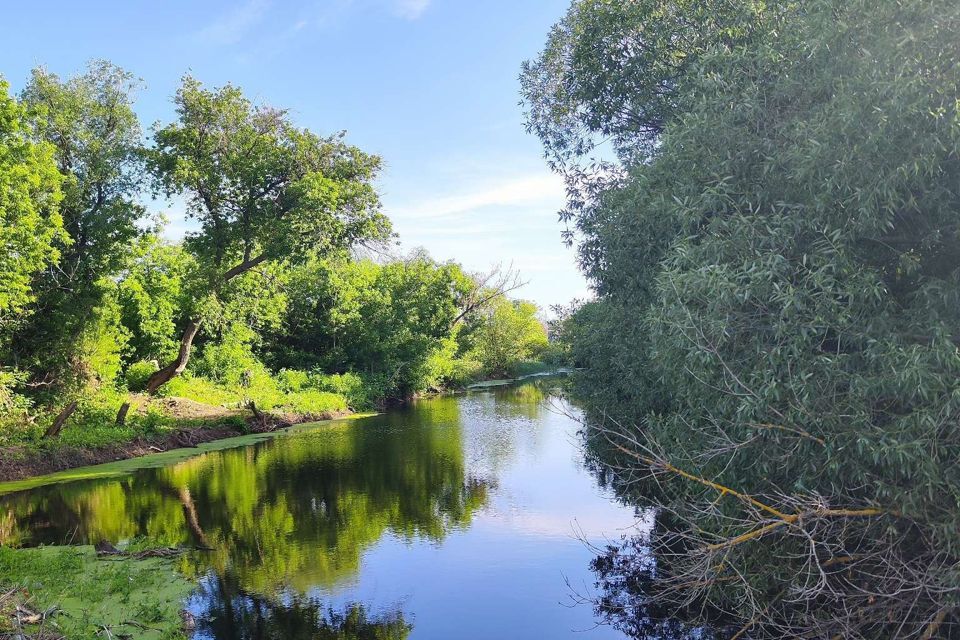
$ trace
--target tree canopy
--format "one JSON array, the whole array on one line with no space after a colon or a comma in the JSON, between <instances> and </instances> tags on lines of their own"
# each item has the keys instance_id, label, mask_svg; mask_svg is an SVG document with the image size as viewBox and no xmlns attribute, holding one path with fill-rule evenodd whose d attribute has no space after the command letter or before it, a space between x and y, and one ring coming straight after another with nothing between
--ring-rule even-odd
<instances>
[{"instance_id":1,"label":"tree canopy","mask_svg":"<svg viewBox=\"0 0 960 640\"><path fill-rule=\"evenodd\" d=\"M201 230L188 238L187 246L204 264L215 270L211 277L229 280L268 260L285 259L352 246L358 242L387 240L390 232L389 222L379 211L379 200L373 185L381 160L343 142L341 134L324 138L294 125L286 111L252 104L237 87L229 85L216 89L205 89L198 81L187 75L175 98L178 121L155 131L155 147L149 154L157 185L170 195L183 194L188 197L188 214L199 222Z\"/></svg>"},{"instance_id":2,"label":"tree canopy","mask_svg":"<svg viewBox=\"0 0 960 640\"><path fill-rule=\"evenodd\" d=\"M910 1L744 5L706 20L700 5L577 1L531 69L548 70L549 87L581 86L597 67L617 77L603 87L641 87L611 98L604 93L564 111L574 128L539 132L556 96L526 87L532 129L543 136L548 157L556 154L555 136L587 130L613 136L618 147L644 149L643 162L624 152L617 170L576 193L567 215L580 235L580 262L599 296L568 321L573 354L589 369L577 385L593 414L597 449L631 469L624 490L656 497L666 523L653 541L661 580L652 580L646 597L691 613L693 623L704 623L704 611L719 611L755 637L811 635L858 637L936 634L960 585L955 580L958 510L945 507L959 491L952 469L960 444L955 436L960 308L957 297L960 227L957 42L948 35L960 19L953 3ZM650 105L664 77L649 61L674 59L679 43L692 53L682 55L682 76L670 81L663 130L631 129L610 114L637 113L624 95ZM558 32L574 54L555 66ZM700 31L688 37L663 25L666 18ZM644 30L610 16L635 10ZM599 43L614 43L622 55L611 58ZM643 35L653 25L674 36Z\"/></svg>"},{"instance_id":3,"label":"tree canopy","mask_svg":"<svg viewBox=\"0 0 960 640\"><path fill-rule=\"evenodd\" d=\"M215 90L205 89L198 81L187 75L175 98L178 121L157 129L154 135L155 145L148 155L156 186L169 195L186 195L189 215L200 223L200 230L188 236L184 245L200 266L207 282L205 295L194 300L176 358L152 376L146 386L151 393L186 369L193 341L210 306L219 304L229 282L266 262L280 260L297 262L310 255L345 249L358 243L384 241L390 236L389 220L379 212L379 199L372 184L381 160L343 142L341 135L324 138L295 126L285 111L251 103L238 88L228 85Z\"/></svg>"},{"instance_id":4,"label":"tree canopy","mask_svg":"<svg viewBox=\"0 0 960 640\"><path fill-rule=\"evenodd\" d=\"M33 286L34 277L46 267L57 263L60 257L59 244L66 238L59 206L62 195L62 179L57 170L52 146L31 138L27 107L9 95L9 84L0 80L0 246L4 247L0 254L0 335L10 331L12 324L36 295Z\"/></svg>"},{"instance_id":5,"label":"tree canopy","mask_svg":"<svg viewBox=\"0 0 960 640\"><path fill-rule=\"evenodd\" d=\"M495 270L486 275L468 274L456 263L438 263L421 250L406 256L391 255L392 226L381 210L375 184L382 161L347 143L343 132L323 137L296 125L288 111L252 102L233 84L211 89L188 75L175 96L176 119L155 125L146 140L133 106L141 85L134 75L106 61L93 61L79 75L63 78L43 68L35 69L18 99L3 86L0 143L0 237L7 248L0 260L0 442L28 443L59 438L67 425L83 424L89 435L70 434L80 441L104 442L112 422L118 438L130 440L170 419L154 400L133 394L167 394L166 384L186 372L190 376L172 391L204 403L236 404L314 417L408 400L419 393L465 383L491 370L459 335L480 325L489 308L520 283L513 272ZM164 240L166 217L146 210L150 194L184 208L194 224L181 242Z\"/></svg>"}]
</instances>

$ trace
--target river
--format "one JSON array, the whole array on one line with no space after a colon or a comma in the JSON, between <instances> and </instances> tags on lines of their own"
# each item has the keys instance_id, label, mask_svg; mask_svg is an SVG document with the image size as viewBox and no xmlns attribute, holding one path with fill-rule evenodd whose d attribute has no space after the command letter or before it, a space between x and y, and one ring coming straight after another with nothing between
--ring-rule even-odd
<instances>
[{"instance_id":1,"label":"river","mask_svg":"<svg viewBox=\"0 0 960 640\"><path fill-rule=\"evenodd\" d=\"M122 543L144 537L157 544L208 547L180 559L180 570L198 579L199 587L186 605L198 623L193 638L484 638L574 638L596 640L625 637L609 626L599 624L592 606L578 601L593 595L595 578L590 565L598 547L633 532L638 521L633 509L618 503L585 466L574 409L553 392L555 381L540 381L418 401L412 406L372 417L319 424L235 448L209 452L161 466L134 469L121 475L48 485L0 497L0 543L16 545Z\"/></svg>"}]
</instances>

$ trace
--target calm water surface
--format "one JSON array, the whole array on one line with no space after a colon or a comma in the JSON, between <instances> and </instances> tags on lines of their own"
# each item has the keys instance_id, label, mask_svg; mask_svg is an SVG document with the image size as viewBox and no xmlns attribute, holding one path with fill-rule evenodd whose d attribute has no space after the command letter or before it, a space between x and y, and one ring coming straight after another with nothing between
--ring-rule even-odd
<instances>
[{"instance_id":1,"label":"calm water surface","mask_svg":"<svg viewBox=\"0 0 960 640\"><path fill-rule=\"evenodd\" d=\"M293 432L246 447L208 453L165 467L138 470L124 477L49 486L0 497L0 544L124 542L142 536L163 545L196 545L214 549L183 557L182 570L202 580L188 607L199 623L194 638L576 638L594 640L624 637L608 626L598 626L591 606L574 604L575 594L591 595L594 579L589 564L594 555L584 541L599 545L631 531L636 520L632 509L616 503L583 466L576 422L564 414L571 409L549 393L550 382L540 381L519 386L422 401L409 408L384 415Z\"/></svg>"}]
</instances>

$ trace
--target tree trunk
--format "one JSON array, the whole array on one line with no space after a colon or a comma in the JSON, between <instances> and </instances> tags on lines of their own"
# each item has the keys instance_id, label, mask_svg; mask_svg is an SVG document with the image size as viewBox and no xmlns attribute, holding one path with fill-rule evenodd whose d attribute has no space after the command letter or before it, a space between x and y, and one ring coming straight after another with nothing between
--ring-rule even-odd
<instances>
[{"instance_id":1,"label":"tree trunk","mask_svg":"<svg viewBox=\"0 0 960 640\"><path fill-rule=\"evenodd\" d=\"M78 400L73 400L60 412L51 425L46 431L43 438L52 438L58 436L66 422L75 411L78 405Z\"/></svg>"},{"instance_id":2,"label":"tree trunk","mask_svg":"<svg viewBox=\"0 0 960 640\"><path fill-rule=\"evenodd\" d=\"M160 387L170 380L179 375L185 370L189 360L192 344L201 324L198 319L189 321L182 337L178 354L175 360L150 376L147 382L146 389L150 395L154 395Z\"/></svg>"},{"instance_id":3,"label":"tree trunk","mask_svg":"<svg viewBox=\"0 0 960 640\"><path fill-rule=\"evenodd\" d=\"M131 408L131 404L129 401L125 401L121 407L117 415L116 420L116 426L123 426L130 408Z\"/></svg>"},{"instance_id":4,"label":"tree trunk","mask_svg":"<svg viewBox=\"0 0 960 640\"><path fill-rule=\"evenodd\" d=\"M265 423L265 416L262 411L257 408L254 401L250 400L247 405L253 414L255 419L261 423Z\"/></svg>"},{"instance_id":5,"label":"tree trunk","mask_svg":"<svg viewBox=\"0 0 960 640\"><path fill-rule=\"evenodd\" d=\"M178 497L181 503L188 528L196 539L199 547L209 548L210 546L198 518L197 510L188 487L183 487L178 490Z\"/></svg>"},{"instance_id":6,"label":"tree trunk","mask_svg":"<svg viewBox=\"0 0 960 640\"><path fill-rule=\"evenodd\" d=\"M246 260L230 269L223 275L223 282L225 283L259 265L267 260L269 256L261 255L254 258Z\"/></svg>"}]
</instances>

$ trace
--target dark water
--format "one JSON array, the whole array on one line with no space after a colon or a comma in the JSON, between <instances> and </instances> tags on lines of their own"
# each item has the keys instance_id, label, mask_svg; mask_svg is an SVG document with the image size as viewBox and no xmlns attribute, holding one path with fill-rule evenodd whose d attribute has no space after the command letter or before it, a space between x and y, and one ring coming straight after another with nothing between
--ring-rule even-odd
<instances>
[{"instance_id":1,"label":"dark water","mask_svg":"<svg viewBox=\"0 0 960 640\"><path fill-rule=\"evenodd\" d=\"M615 502L583 466L576 422L563 413L572 409L550 394L549 381L418 402L409 409L288 434L247 447L209 453L165 467L139 470L123 477L50 486L0 497L0 544L70 543L89 544L104 539L118 544L143 536L158 544L203 546L214 549L183 557L182 570L201 579L201 587L187 605L199 620L195 638L579 638L590 640L624 637L609 626L597 625L593 608L574 600L593 594L592 551L585 542L601 545L632 530L634 511Z\"/></svg>"}]
</instances>

